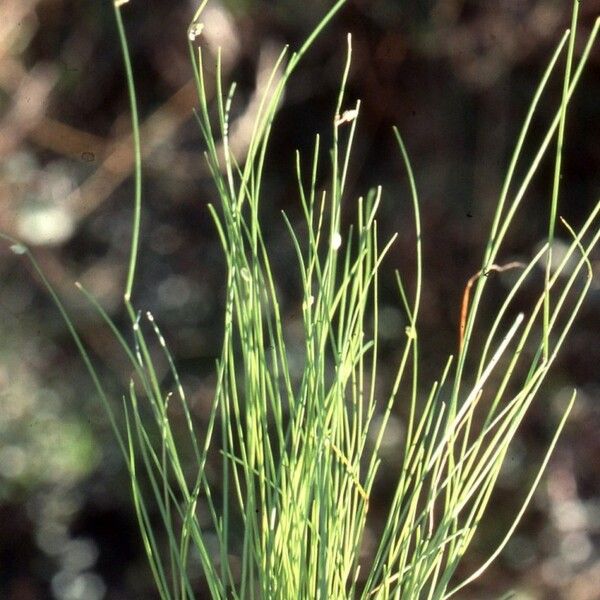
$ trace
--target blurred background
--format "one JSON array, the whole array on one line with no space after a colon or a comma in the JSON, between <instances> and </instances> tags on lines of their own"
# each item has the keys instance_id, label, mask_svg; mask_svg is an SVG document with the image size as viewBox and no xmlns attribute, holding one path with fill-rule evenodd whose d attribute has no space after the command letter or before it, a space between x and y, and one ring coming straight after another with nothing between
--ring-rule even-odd
<instances>
[{"instance_id":1,"label":"blurred background","mask_svg":"<svg viewBox=\"0 0 600 600\"><path fill-rule=\"evenodd\" d=\"M295 221L300 215L294 172L294 149L311 149L316 131L329 135L349 30L354 38L348 105L360 97L362 106L348 192L348 223L353 199L376 184L383 184L382 238L400 232L382 275L383 383L392 374L406 326L392 272L399 268L410 285L414 278L414 238L406 178L390 128L397 124L407 142L422 199L425 263L422 320L424 390L438 377L448 354L456 351L461 296L467 280L479 269L483 248L512 147L541 74L570 19L571 3L563 0L350 0L321 36L290 83L276 123L264 183L265 228L269 233L289 335L300 334L299 282L289 267L295 256L279 212L284 208ZM0 4L0 230L28 243L74 319L116 404L125 390L130 372L109 332L73 286L79 280L92 291L112 317L125 326L121 302L128 257L133 193L128 100L111 1L3 0ZM155 598L130 499L127 475L102 407L62 319L28 262L0 243L0 599L120 600ZM187 0L132 0L122 11L129 34L140 107L144 156L144 197L141 256L135 292L135 305L152 311L173 351L200 430L208 418L221 332L225 269L219 245L206 205L217 200L202 154L201 136L191 113L196 103L187 46L187 27L197 5ZM525 519L499 559L462 598L492 599L513 588L518 599L600 599L600 278L596 281L553 373L518 434L483 524L461 571L467 575L483 561L505 533L532 480L573 385L580 397ZM285 43L297 47L331 4L323 0L210 0L202 42L210 55L221 44L225 79L240 82L232 142L242 158L247 143L244 119L251 118L257 86ZM577 227L598 199L600 155L599 133L600 49L595 48L568 117L560 214ZM547 160L533 182L500 258L528 260L545 234L551 186L552 160ZM562 83L557 72L535 120L529 159L559 103ZM576 58L600 10L599 0L581 2ZM400 463L403 419L397 414L385 450L391 470ZM392 491L381 481L372 505L375 519L382 514ZM491 278L488 298L502 298L512 280L509 275ZM490 317L498 305L484 304L481 318ZM594 254L593 267L600 277L600 254Z\"/></svg>"}]
</instances>

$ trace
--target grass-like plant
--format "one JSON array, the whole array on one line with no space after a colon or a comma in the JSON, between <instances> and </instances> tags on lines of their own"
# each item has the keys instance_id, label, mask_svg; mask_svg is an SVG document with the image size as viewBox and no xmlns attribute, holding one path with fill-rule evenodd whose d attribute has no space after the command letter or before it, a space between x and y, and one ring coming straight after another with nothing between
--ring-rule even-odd
<instances>
[{"instance_id":1,"label":"grass-like plant","mask_svg":"<svg viewBox=\"0 0 600 600\"><path fill-rule=\"evenodd\" d=\"M347 106L345 92L351 57L351 37L332 123L332 145L324 168L320 138L316 137L312 157L296 155L296 175L304 222L300 227L281 214L297 259L304 341L302 376L293 376L269 247L261 223L261 186L272 126L285 86L317 35L345 2L339 0L297 52L283 51L264 90L245 158L239 164L229 146L230 109L236 86L225 87L217 55L215 103L209 106L201 38L203 1L187 33L199 101L197 117L219 202L210 208L223 249L227 270L222 352L216 366L217 381L208 428L198 432L170 353L151 314L144 318L131 302L138 251L141 202L141 157L134 81L121 14L123 1L115 0L115 12L129 84L136 162L135 218L125 304L132 323L134 343L130 344L91 295L81 289L113 330L132 366L131 384L119 410L107 397L101 381L59 298L49 289L73 335L107 411L128 468L136 513L154 581L162 599L194 598L199 575L213 599L446 599L477 578L500 553L527 508L573 404L574 392L536 475L508 532L487 561L469 577L456 581L456 571L483 517L510 444L565 340L592 280L588 256L600 236L598 203L578 232L563 224L572 241L559 263L552 259L567 109L598 31L597 20L578 63L573 62L578 3L574 1L572 27L564 34L535 92L509 164L479 271L469 284L463 305L459 352L436 379L420 372L419 308L423 273L421 225L417 187L402 136L394 130L414 209L416 286L409 292L398 273L399 296L407 318L403 349L389 396L381 397L376 386L379 357L378 279L382 261L394 240L379 241L377 215L383 192L379 187L358 200L353 228L342 231L341 212L360 103ZM556 151L547 243L523 267L491 326L479 322L478 313L485 295L487 272L502 269L502 245L536 171L554 142ZM402 402L408 415L401 470L374 554L361 562L360 556L386 425L395 404ZM538 103L560 58L566 55L562 99L532 159L521 155ZM545 261L544 285L529 312L514 314L514 297ZM171 366L175 390L164 390L152 360L148 335L155 335ZM221 482L209 481L206 466L213 446L220 452ZM465 370L473 336L484 342L473 371ZM177 435L172 416L175 401L185 417L187 436ZM318 189L319 174L327 168L328 189ZM198 518L200 504L210 516L210 526ZM14 251L31 255L28 249L12 239ZM151 518L158 510L162 528ZM525 175L515 182L517 165Z\"/></svg>"}]
</instances>

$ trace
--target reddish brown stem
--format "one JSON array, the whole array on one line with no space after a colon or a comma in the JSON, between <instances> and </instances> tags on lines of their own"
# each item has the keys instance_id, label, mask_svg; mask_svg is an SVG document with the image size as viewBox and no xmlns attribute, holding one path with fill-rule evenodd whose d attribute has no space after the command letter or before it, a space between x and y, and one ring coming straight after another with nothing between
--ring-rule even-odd
<instances>
[{"instance_id":1,"label":"reddish brown stem","mask_svg":"<svg viewBox=\"0 0 600 600\"><path fill-rule=\"evenodd\" d=\"M462 352L464 345L464 338L468 313L470 294L471 289L473 285L482 275L486 276L492 271L501 272L516 268L524 268L525 264L518 261L514 261L503 265L499 265L493 264L485 270L480 270L469 279L464 289L461 307L459 333L459 353Z\"/></svg>"}]
</instances>

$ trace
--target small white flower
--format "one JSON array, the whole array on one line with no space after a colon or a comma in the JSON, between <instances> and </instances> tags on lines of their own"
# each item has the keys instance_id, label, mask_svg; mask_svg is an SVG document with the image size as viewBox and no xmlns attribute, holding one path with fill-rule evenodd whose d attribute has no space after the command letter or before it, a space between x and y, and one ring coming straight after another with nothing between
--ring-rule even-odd
<instances>
[{"instance_id":1,"label":"small white flower","mask_svg":"<svg viewBox=\"0 0 600 600\"><path fill-rule=\"evenodd\" d=\"M342 239L341 235L337 232L333 234L331 242L331 246L334 251L336 251L340 248L342 243Z\"/></svg>"},{"instance_id":2,"label":"small white flower","mask_svg":"<svg viewBox=\"0 0 600 600\"><path fill-rule=\"evenodd\" d=\"M114 0L114 5L117 9L118 8L129 2L129 0Z\"/></svg>"}]
</instances>

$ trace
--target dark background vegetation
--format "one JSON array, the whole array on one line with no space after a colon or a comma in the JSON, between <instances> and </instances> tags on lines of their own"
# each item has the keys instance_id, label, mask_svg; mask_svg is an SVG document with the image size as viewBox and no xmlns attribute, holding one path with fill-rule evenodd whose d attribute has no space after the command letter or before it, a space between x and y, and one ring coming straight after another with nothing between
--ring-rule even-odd
<instances>
[{"instance_id":1,"label":"dark background vegetation","mask_svg":"<svg viewBox=\"0 0 600 600\"><path fill-rule=\"evenodd\" d=\"M398 125L408 144L422 198L426 277L421 318L425 359L424 384L436 379L448 353L455 352L461 294L468 278L477 270L507 161L536 84L570 18L570 2L547 0L351 0L314 46L288 88L276 124L265 181L264 214L290 332L300 316L292 249L279 212L300 215L293 172L295 148L310 149L315 131L328 134L349 30L354 48L349 95L363 101L348 193L348 221L354 199L376 183L384 185L383 233L401 232L382 277L384 347L389 359L382 376L391 374L405 328L392 270L398 267L411 283L414 275L414 239L407 185L390 127ZM83 281L116 320L125 323L121 306L132 216L132 163L127 96L111 1L3 0L0 4L0 229L28 242L70 311L117 403L130 374L113 338L72 285ZM0 244L0 599L137 599L154 597L129 496L127 476L106 419L81 360L53 304L28 263ZM145 156L141 262L135 292L136 306L153 311L174 354L201 430L209 414L221 328L225 268L206 204L216 198L204 164L200 134L192 118L194 100L185 31L196 6L182 0L132 0L123 10L131 44L140 105ZM516 438L482 528L466 560L464 574L478 566L505 532L534 475L572 385L579 389L579 401L526 517L501 557L463 598L495 598L514 588L519 599L600 599L600 383L598 378L600 289L597 280L553 374ZM242 117L252 98L257 70L268 65L284 42L296 48L327 8L325 0L211 1L204 45L223 44L225 78L240 81L238 116ZM576 227L597 199L599 187L598 100L600 96L600 54L596 48L568 117L560 212ZM551 160L546 162L532 185L501 259L528 259L545 232L550 193ZM561 83L556 75L533 127L538 140L559 101ZM579 52L600 9L598 0L582 0ZM495 276L482 315L489 318L510 280ZM402 417L393 422L397 435L387 447L390 474L400 458ZM382 481L373 504L374 517L380 516L391 492Z\"/></svg>"}]
</instances>

